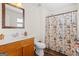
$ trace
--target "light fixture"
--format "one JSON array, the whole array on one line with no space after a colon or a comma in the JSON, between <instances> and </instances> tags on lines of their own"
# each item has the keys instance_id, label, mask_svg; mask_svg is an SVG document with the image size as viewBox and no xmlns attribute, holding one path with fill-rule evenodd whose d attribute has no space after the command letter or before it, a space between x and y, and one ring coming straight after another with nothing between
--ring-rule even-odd
<instances>
[{"instance_id":1,"label":"light fixture","mask_svg":"<svg viewBox=\"0 0 79 59\"><path fill-rule=\"evenodd\" d=\"M22 7L22 3L12 3L10 4L14 5L18 7Z\"/></svg>"}]
</instances>

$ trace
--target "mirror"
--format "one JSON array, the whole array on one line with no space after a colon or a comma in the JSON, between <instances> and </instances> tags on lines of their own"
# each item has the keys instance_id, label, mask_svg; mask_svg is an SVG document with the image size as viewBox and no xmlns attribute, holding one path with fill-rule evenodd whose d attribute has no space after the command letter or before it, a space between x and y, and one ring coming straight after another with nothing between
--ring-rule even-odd
<instances>
[{"instance_id":1,"label":"mirror","mask_svg":"<svg viewBox=\"0 0 79 59\"><path fill-rule=\"evenodd\" d=\"M14 5L7 3L3 3L2 6L2 28L24 28L24 9L20 7L18 7Z\"/></svg>"}]
</instances>

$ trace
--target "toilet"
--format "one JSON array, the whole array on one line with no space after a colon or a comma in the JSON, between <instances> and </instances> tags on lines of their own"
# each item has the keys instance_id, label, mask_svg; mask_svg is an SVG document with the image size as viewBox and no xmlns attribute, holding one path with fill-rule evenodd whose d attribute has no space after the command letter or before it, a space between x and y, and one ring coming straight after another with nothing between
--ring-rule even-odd
<instances>
[{"instance_id":1,"label":"toilet","mask_svg":"<svg viewBox=\"0 0 79 59\"><path fill-rule=\"evenodd\" d=\"M76 48L76 51L79 57L79 48Z\"/></svg>"},{"instance_id":2,"label":"toilet","mask_svg":"<svg viewBox=\"0 0 79 59\"><path fill-rule=\"evenodd\" d=\"M43 56L44 54L45 43L41 42L35 42L36 54L39 56Z\"/></svg>"}]
</instances>

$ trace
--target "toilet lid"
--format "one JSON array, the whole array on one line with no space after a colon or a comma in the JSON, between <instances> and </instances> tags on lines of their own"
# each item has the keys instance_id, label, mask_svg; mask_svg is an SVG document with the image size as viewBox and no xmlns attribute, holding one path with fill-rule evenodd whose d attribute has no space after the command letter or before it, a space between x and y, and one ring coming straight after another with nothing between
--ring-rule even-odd
<instances>
[{"instance_id":1,"label":"toilet lid","mask_svg":"<svg viewBox=\"0 0 79 59\"><path fill-rule=\"evenodd\" d=\"M45 48L45 44L41 42L36 42L36 45L41 48Z\"/></svg>"}]
</instances>

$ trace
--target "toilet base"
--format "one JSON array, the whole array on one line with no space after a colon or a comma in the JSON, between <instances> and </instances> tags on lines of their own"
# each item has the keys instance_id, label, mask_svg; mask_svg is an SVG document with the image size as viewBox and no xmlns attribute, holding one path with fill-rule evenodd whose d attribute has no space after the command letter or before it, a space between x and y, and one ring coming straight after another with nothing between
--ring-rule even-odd
<instances>
[{"instance_id":1,"label":"toilet base","mask_svg":"<svg viewBox=\"0 0 79 59\"><path fill-rule=\"evenodd\" d=\"M44 50L43 49L41 50L36 50L36 54L39 56L44 56Z\"/></svg>"}]
</instances>

